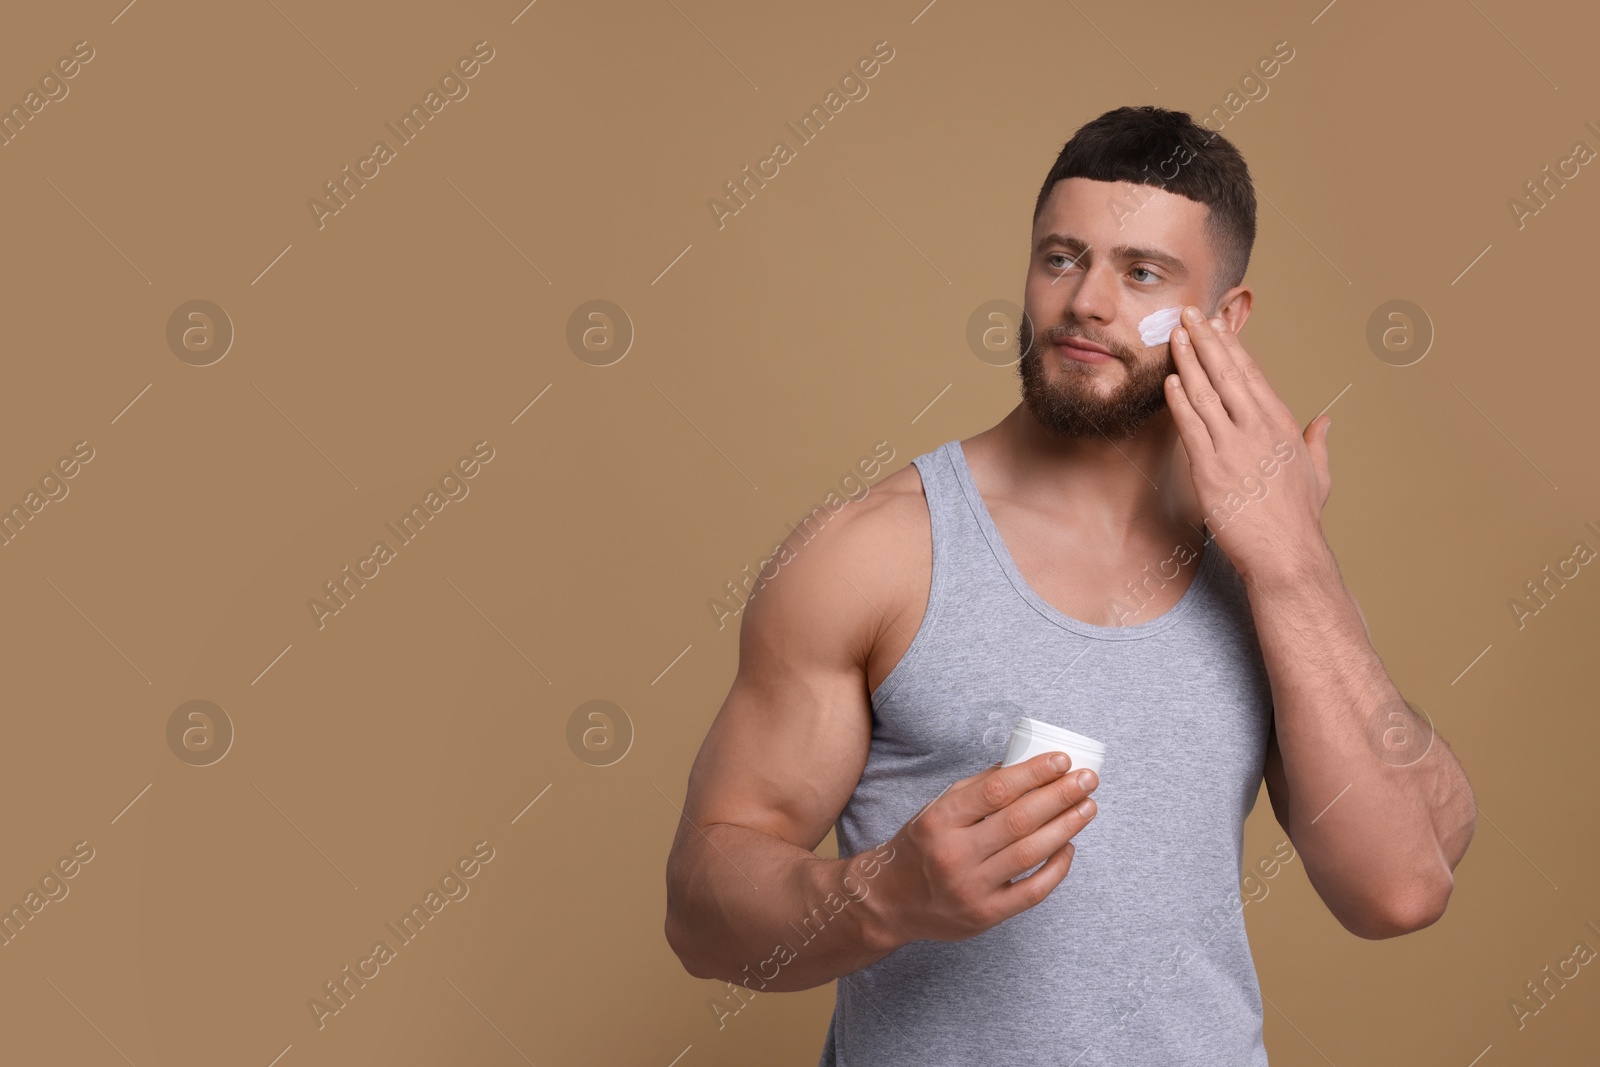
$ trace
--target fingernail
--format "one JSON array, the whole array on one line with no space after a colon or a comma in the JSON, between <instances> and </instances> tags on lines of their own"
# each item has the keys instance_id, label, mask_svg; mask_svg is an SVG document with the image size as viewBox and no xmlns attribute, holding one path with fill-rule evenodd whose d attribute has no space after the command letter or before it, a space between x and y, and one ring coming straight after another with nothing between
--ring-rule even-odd
<instances>
[{"instance_id":1,"label":"fingernail","mask_svg":"<svg viewBox=\"0 0 1600 1067\"><path fill-rule=\"evenodd\" d=\"M1087 818L1091 817L1096 811L1096 806L1095 801L1091 798L1086 798L1076 806L1076 810L1082 817Z\"/></svg>"},{"instance_id":2,"label":"fingernail","mask_svg":"<svg viewBox=\"0 0 1600 1067\"><path fill-rule=\"evenodd\" d=\"M1059 773L1068 769L1069 761L1066 755L1060 753L1050 756L1049 763L1050 767L1055 771Z\"/></svg>"},{"instance_id":3,"label":"fingernail","mask_svg":"<svg viewBox=\"0 0 1600 1067\"><path fill-rule=\"evenodd\" d=\"M1093 789L1096 779L1093 771L1085 769L1078 776L1078 780L1080 787L1086 790Z\"/></svg>"},{"instance_id":4,"label":"fingernail","mask_svg":"<svg viewBox=\"0 0 1600 1067\"><path fill-rule=\"evenodd\" d=\"M1215 317L1210 320L1211 327L1220 331L1224 329L1226 324L1221 317Z\"/></svg>"},{"instance_id":5,"label":"fingernail","mask_svg":"<svg viewBox=\"0 0 1600 1067\"><path fill-rule=\"evenodd\" d=\"M1185 308L1183 315L1186 320L1197 323L1201 321L1202 315L1197 307L1190 306Z\"/></svg>"}]
</instances>

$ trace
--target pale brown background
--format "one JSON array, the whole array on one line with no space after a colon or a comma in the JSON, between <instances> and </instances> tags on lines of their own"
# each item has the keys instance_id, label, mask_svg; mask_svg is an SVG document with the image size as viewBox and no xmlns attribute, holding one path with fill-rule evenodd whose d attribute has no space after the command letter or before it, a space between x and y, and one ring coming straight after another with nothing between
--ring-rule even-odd
<instances>
[{"instance_id":1,"label":"pale brown background","mask_svg":"<svg viewBox=\"0 0 1600 1067\"><path fill-rule=\"evenodd\" d=\"M1418 935L1372 944L1343 932L1292 864L1247 911L1273 1064L1546 1064L1590 1061L1600 1036L1600 976L1591 965L1519 1032L1507 1002L1600 922L1593 821L1598 573L1590 566L1520 632L1507 602L1600 520L1594 434L1594 254L1600 178L1591 165L1520 231L1505 204L1600 121L1594 8L1576 3L1239 3L1205 9L1125 3L741 5L719 1L345 4L109 1L7 8L0 38L0 102L18 101L56 59L87 38L98 55L0 156L6 223L0 502L10 507L79 439L97 456L0 556L7 670L0 900L9 906L80 839L97 855L0 955L5 1061L74 1064L814 1064L834 990L762 995L719 1030L708 1003L722 985L686 976L663 940L663 870L689 765L736 669L736 628L717 629L708 604L882 439L896 449L892 466L991 424L1017 401L1015 369L985 364L965 344L967 317L986 300L1020 298L1031 206L1046 168L1079 123L1123 103L1209 111L1282 39L1297 55L1223 131L1248 157L1262 198L1247 344L1304 424L1335 399L1328 534L1392 676L1453 743L1473 778L1482 815L1446 918ZM319 632L305 604L479 439L498 453L458 502ZM305 1003L477 841L497 849L470 889L319 1032ZM320 232L305 204L480 39L497 51L469 88ZM705 203L882 39L896 55L829 127L719 232ZM578 360L564 339L573 309L599 297L624 307L638 334L626 358L603 369ZM1397 369L1367 348L1368 315L1397 297L1420 303L1438 332L1425 360ZM194 368L167 349L167 317L197 297L224 307L238 335L224 360ZM173 709L197 697L222 706L238 733L220 763L188 766L165 741ZM620 763L590 767L567 746L568 717L596 697L621 705L637 734ZM1247 861L1283 839L1263 796L1247 828Z\"/></svg>"}]
</instances>

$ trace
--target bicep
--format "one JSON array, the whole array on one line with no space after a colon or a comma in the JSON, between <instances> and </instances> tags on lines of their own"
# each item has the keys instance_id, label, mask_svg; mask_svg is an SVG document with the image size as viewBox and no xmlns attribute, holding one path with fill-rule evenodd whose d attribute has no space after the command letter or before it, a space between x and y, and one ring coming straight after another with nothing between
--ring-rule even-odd
<instances>
[{"instance_id":1,"label":"bicep","mask_svg":"<svg viewBox=\"0 0 1600 1067\"><path fill-rule=\"evenodd\" d=\"M724 822L767 833L812 851L825 837L859 781L870 744L871 718L865 673L866 651L871 639L870 624L849 580L862 581L852 568L848 537L834 537L810 543L751 599L740 625L740 668L691 770L685 815L695 827Z\"/></svg>"}]
</instances>

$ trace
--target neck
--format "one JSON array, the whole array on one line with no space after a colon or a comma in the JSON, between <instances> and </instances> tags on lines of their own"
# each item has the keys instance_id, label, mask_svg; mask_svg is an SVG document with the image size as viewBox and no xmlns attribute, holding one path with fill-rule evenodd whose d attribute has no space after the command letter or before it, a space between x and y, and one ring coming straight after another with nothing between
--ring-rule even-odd
<instances>
[{"instance_id":1,"label":"neck","mask_svg":"<svg viewBox=\"0 0 1600 1067\"><path fill-rule=\"evenodd\" d=\"M1051 433L1034 418L1025 404L1019 404L999 423L964 443L967 453L983 468L985 483L1006 497L1022 499L1044 510L1060 509L1061 519L1090 537L1121 543L1144 536L1173 533L1203 537L1202 512L1194 497L1186 456L1169 410L1158 411L1130 438L1118 440L1064 437Z\"/></svg>"}]
</instances>

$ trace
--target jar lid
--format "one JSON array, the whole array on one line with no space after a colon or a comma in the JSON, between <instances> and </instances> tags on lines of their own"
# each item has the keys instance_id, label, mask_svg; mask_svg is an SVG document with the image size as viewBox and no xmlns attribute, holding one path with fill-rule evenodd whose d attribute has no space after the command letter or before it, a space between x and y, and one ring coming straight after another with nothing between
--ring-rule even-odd
<instances>
[{"instance_id":1,"label":"jar lid","mask_svg":"<svg viewBox=\"0 0 1600 1067\"><path fill-rule=\"evenodd\" d=\"M1104 755L1107 750L1103 743L1089 737L1043 721L1027 717L1021 717L1015 729L1036 735L1046 740L1082 749L1086 751Z\"/></svg>"}]
</instances>

